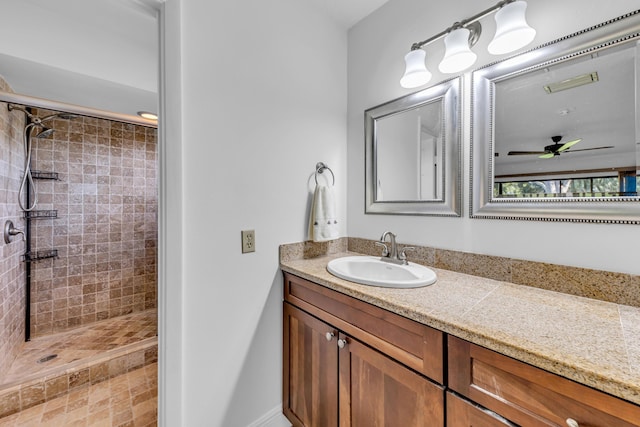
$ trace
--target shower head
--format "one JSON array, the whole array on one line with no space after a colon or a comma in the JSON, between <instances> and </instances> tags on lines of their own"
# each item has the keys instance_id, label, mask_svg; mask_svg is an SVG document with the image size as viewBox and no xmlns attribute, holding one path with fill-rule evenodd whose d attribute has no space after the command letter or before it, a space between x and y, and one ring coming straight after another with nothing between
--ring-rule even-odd
<instances>
[{"instance_id":1,"label":"shower head","mask_svg":"<svg viewBox=\"0 0 640 427\"><path fill-rule=\"evenodd\" d=\"M79 116L74 114L68 113L61 113L57 115L59 117L57 118L63 119L70 120L78 118Z\"/></svg>"},{"instance_id":2,"label":"shower head","mask_svg":"<svg viewBox=\"0 0 640 427\"><path fill-rule=\"evenodd\" d=\"M58 118L61 119L70 120L79 117L78 115L67 113L65 113L61 112L63 113L58 113L47 116L41 119L39 119L39 123Z\"/></svg>"},{"instance_id":3,"label":"shower head","mask_svg":"<svg viewBox=\"0 0 640 427\"><path fill-rule=\"evenodd\" d=\"M50 128L43 127L43 130L38 133L33 137L38 138L45 138L50 136L54 133L54 129Z\"/></svg>"},{"instance_id":4,"label":"shower head","mask_svg":"<svg viewBox=\"0 0 640 427\"><path fill-rule=\"evenodd\" d=\"M80 117L74 114L62 112L57 113L47 116L40 118L32 114L23 106L9 103L7 106L9 111L17 110L22 112L26 114L32 122L39 125L44 122L57 118L68 120L74 119Z\"/></svg>"}]
</instances>

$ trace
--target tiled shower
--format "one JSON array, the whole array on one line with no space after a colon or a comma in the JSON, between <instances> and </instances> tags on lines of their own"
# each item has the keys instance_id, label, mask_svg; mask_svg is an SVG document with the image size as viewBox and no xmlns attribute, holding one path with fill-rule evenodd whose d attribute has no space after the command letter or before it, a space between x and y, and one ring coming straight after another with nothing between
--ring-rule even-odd
<instances>
[{"instance_id":1,"label":"tiled shower","mask_svg":"<svg viewBox=\"0 0 640 427\"><path fill-rule=\"evenodd\" d=\"M81 115L72 119L53 119L46 124L55 131L47 138L32 138L31 166L38 202L33 211L25 213L18 205L18 191L24 170L26 154L23 145L25 114L17 110L9 111L7 102L0 102L0 226L10 219L17 229L25 230L30 223L30 250L17 234L10 244L0 240L0 418L22 411L33 406L152 364L157 360L157 263L158 154L155 128ZM28 359L42 352L59 353L51 362ZM41 118L54 112L31 107L30 113ZM11 87L0 76L0 91L10 93ZM84 337L75 350L70 337ZM90 343L85 337L92 337L101 342ZM25 343L26 334L32 341ZM30 282L30 293L25 292Z\"/></svg>"},{"instance_id":2,"label":"tiled shower","mask_svg":"<svg viewBox=\"0 0 640 427\"><path fill-rule=\"evenodd\" d=\"M32 252L45 253L54 248L58 257L32 263L31 330L34 337L102 320L156 307L157 177L156 131L152 128L81 116L72 120L54 119L52 126L55 130L51 137L38 140L34 145L32 166L34 170L45 172L53 171L59 175L57 180L37 179L38 211L45 212L41 219L32 220ZM51 112L37 112L41 117Z\"/></svg>"}]
</instances>

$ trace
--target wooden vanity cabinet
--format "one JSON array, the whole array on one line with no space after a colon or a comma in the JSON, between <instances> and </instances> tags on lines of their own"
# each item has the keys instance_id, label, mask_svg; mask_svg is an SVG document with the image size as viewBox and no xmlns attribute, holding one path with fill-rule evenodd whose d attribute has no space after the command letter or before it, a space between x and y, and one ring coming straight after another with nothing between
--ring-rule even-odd
<instances>
[{"instance_id":1,"label":"wooden vanity cabinet","mask_svg":"<svg viewBox=\"0 0 640 427\"><path fill-rule=\"evenodd\" d=\"M540 426L585 427L640 427L640 406L615 397L452 336L424 325L285 272L284 300L283 369L283 412L295 427L368 427L372 426L433 427L444 426L446 413L446 427L536 427ZM447 363L445 368L445 341Z\"/></svg>"},{"instance_id":2,"label":"wooden vanity cabinet","mask_svg":"<svg viewBox=\"0 0 640 427\"><path fill-rule=\"evenodd\" d=\"M289 274L285 272L285 284L283 358L283 412L295 427L315 427L336 426L343 427L396 426L411 427L444 426L444 388L441 384L443 375L443 334L431 328ZM438 378L427 378L424 372L434 372Z\"/></svg>"},{"instance_id":3,"label":"wooden vanity cabinet","mask_svg":"<svg viewBox=\"0 0 640 427\"><path fill-rule=\"evenodd\" d=\"M448 388L458 393L518 425L525 426L612 427L640 427L640 406L631 403L503 355L452 336L448 336ZM447 427L463 427L477 424L467 423L464 419L458 423L447 423ZM452 401L455 406L461 402ZM451 403L447 394L447 404ZM490 426L503 424L486 424Z\"/></svg>"}]
</instances>

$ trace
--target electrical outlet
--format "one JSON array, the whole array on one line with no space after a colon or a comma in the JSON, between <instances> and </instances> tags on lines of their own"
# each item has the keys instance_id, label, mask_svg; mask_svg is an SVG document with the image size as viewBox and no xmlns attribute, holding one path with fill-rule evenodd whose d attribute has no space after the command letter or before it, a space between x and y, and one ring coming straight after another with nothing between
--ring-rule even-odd
<instances>
[{"instance_id":1,"label":"electrical outlet","mask_svg":"<svg viewBox=\"0 0 640 427\"><path fill-rule=\"evenodd\" d=\"M242 242L242 253L255 252L255 230L241 230Z\"/></svg>"}]
</instances>

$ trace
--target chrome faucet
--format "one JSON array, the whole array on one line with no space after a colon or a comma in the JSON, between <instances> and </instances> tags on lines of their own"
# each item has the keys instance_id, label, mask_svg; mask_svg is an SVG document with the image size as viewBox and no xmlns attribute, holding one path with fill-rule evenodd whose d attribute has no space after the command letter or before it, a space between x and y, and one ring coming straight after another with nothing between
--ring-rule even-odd
<instances>
[{"instance_id":1,"label":"chrome faucet","mask_svg":"<svg viewBox=\"0 0 640 427\"><path fill-rule=\"evenodd\" d=\"M396 264L400 264L404 265L408 264L405 251L415 249L412 247L404 247L399 253L396 241L396 235L389 231L385 231L381 237L379 242L375 242L375 244L382 246L383 250L381 260L386 262L390 262ZM390 248L386 245L387 237L389 237L389 242Z\"/></svg>"},{"instance_id":2,"label":"chrome faucet","mask_svg":"<svg viewBox=\"0 0 640 427\"><path fill-rule=\"evenodd\" d=\"M383 253L383 257L385 257L393 259L397 259L397 244L395 239L396 235L389 231L385 231L380 239L380 243L384 246ZM388 236L390 239L390 248L387 248L386 244L385 244Z\"/></svg>"}]
</instances>

